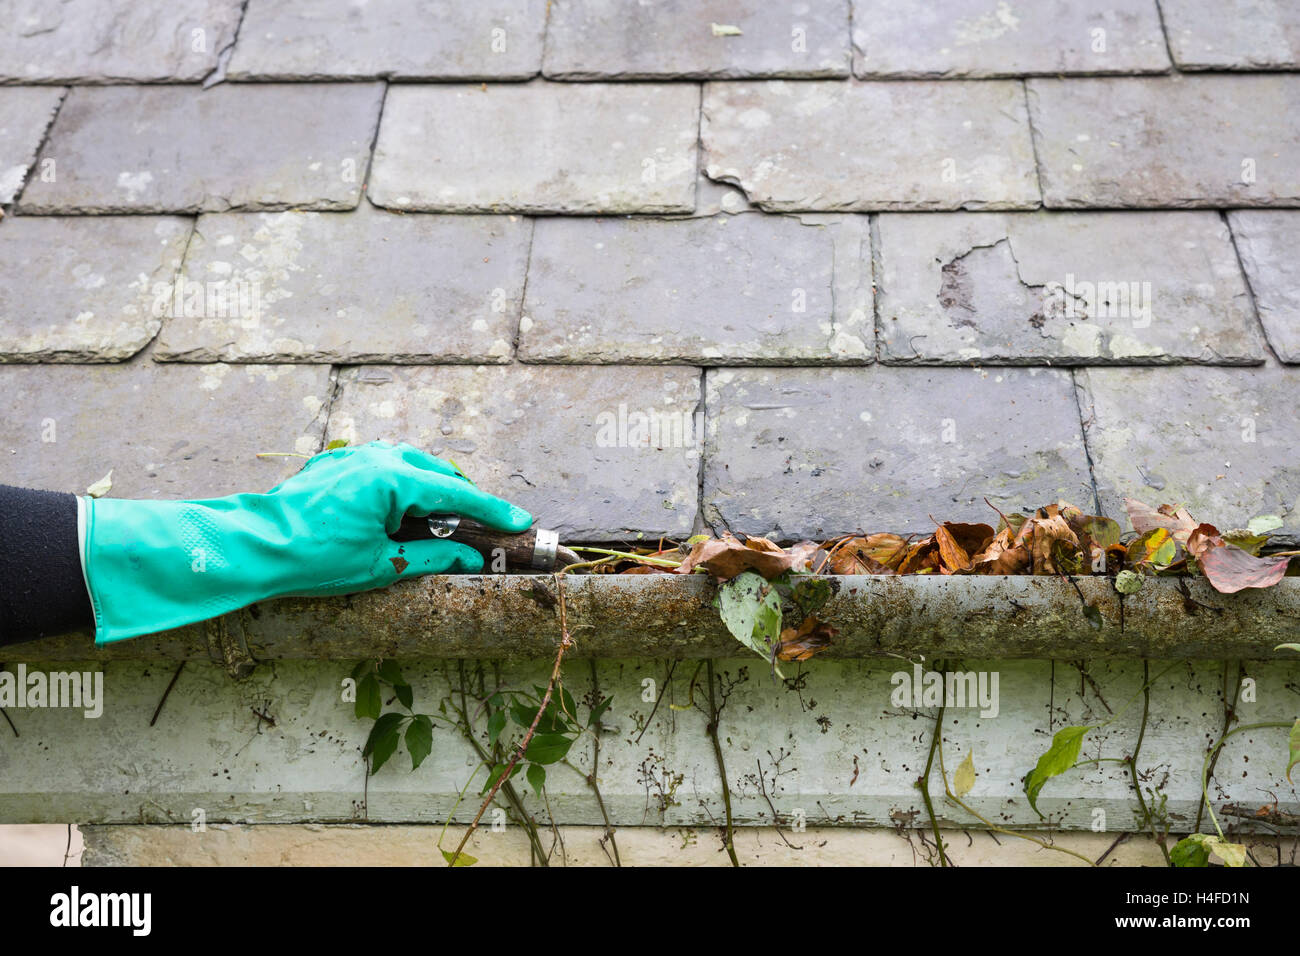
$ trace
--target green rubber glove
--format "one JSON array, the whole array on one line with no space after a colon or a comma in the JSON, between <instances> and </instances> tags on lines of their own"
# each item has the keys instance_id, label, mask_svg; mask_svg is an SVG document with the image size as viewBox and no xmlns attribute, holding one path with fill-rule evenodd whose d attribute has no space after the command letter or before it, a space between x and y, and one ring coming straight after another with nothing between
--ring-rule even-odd
<instances>
[{"instance_id":1,"label":"green rubber glove","mask_svg":"<svg viewBox=\"0 0 1300 956\"><path fill-rule=\"evenodd\" d=\"M267 598L295 595L341 595L389 585L398 579L448 571L481 572L484 558L467 545L437 539L399 543L388 538L405 516L449 511L509 533L527 530L533 519L526 511L476 489L450 465L410 446L375 442L363 446L339 448L313 456L298 473L265 494L238 494L223 498L189 501L83 499L83 566L96 620L96 645L199 622Z\"/></svg>"}]
</instances>

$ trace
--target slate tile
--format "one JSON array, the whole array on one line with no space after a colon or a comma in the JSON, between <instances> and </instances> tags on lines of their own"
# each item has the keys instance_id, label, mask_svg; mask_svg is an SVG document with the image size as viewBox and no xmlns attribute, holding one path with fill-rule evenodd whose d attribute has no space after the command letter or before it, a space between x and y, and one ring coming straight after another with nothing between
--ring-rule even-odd
<instances>
[{"instance_id":1,"label":"slate tile","mask_svg":"<svg viewBox=\"0 0 1300 956\"><path fill-rule=\"evenodd\" d=\"M848 216L827 224L804 223L795 218L751 213L679 220L544 218L537 222L520 337L520 357L528 362L766 364L864 363L874 356L870 240L866 217Z\"/></svg>"},{"instance_id":2,"label":"slate tile","mask_svg":"<svg viewBox=\"0 0 1300 956\"><path fill-rule=\"evenodd\" d=\"M1300 465L1295 454L1298 421L1293 407L1300 374L1286 368L1222 369L1199 367L1176 369L1090 369L1079 373L1087 441L1104 512L1124 522L1123 496L1134 497L1150 505L1182 503L1196 519L1226 530L1245 526L1251 517L1266 514L1280 514L1286 523L1282 533L1294 539L1300 528Z\"/></svg>"},{"instance_id":3,"label":"slate tile","mask_svg":"<svg viewBox=\"0 0 1300 956\"><path fill-rule=\"evenodd\" d=\"M459 212L649 213L693 210L698 128L698 88L689 84L565 84L538 81L526 84L489 86L394 86L387 96L368 194L377 205L404 210Z\"/></svg>"},{"instance_id":4,"label":"slate tile","mask_svg":"<svg viewBox=\"0 0 1300 956\"><path fill-rule=\"evenodd\" d=\"M1300 264L1295 255L1300 246L1300 212L1265 210L1236 210L1228 213L1228 220L1254 296L1255 304L1269 343L1281 362L1300 365Z\"/></svg>"},{"instance_id":5,"label":"slate tile","mask_svg":"<svg viewBox=\"0 0 1300 956\"><path fill-rule=\"evenodd\" d=\"M809 0L793 4L778 4L765 0L661 0L652 4L622 2L618 0L552 0L543 73L550 77L567 79L732 78L761 77L847 77L850 57L848 0Z\"/></svg>"},{"instance_id":6,"label":"slate tile","mask_svg":"<svg viewBox=\"0 0 1300 956\"><path fill-rule=\"evenodd\" d=\"M1171 364L1190 361L1214 364L1260 364L1266 351L1226 224L1215 212L1173 211L1150 214L1136 212L883 214L878 221L880 249L880 339L882 360L890 363L1017 364Z\"/></svg>"},{"instance_id":7,"label":"slate tile","mask_svg":"<svg viewBox=\"0 0 1300 956\"><path fill-rule=\"evenodd\" d=\"M546 18L546 0L476 0L472 4L450 0L387 0L377 3L357 3L352 0L250 0L227 75L236 79L284 79L309 80L390 77L400 79L518 80L536 76L540 70Z\"/></svg>"},{"instance_id":8,"label":"slate tile","mask_svg":"<svg viewBox=\"0 0 1300 956\"><path fill-rule=\"evenodd\" d=\"M59 88L16 87L12 88L0 88L0 205L7 205L15 199L22 189L47 129L52 121L66 91Z\"/></svg>"},{"instance_id":9,"label":"slate tile","mask_svg":"<svg viewBox=\"0 0 1300 956\"><path fill-rule=\"evenodd\" d=\"M1029 79L1027 83L1045 205L1049 207L1145 207L1288 206L1300 204L1300 125L1280 119L1300 115L1300 75L1264 74L1133 78Z\"/></svg>"},{"instance_id":10,"label":"slate tile","mask_svg":"<svg viewBox=\"0 0 1300 956\"><path fill-rule=\"evenodd\" d=\"M173 217L43 217L13 216L0 221L0 362L79 362L120 361L137 353L153 339L161 324L160 304L178 271L191 229L190 220Z\"/></svg>"},{"instance_id":11,"label":"slate tile","mask_svg":"<svg viewBox=\"0 0 1300 956\"><path fill-rule=\"evenodd\" d=\"M1171 53L1181 70L1201 70L1295 69L1300 66L1300 7L1288 2L1260 2L1256 0L1160 0Z\"/></svg>"},{"instance_id":12,"label":"slate tile","mask_svg":"<svg viewBox=\"0 0 1300 956\"><path fill-rule=\"evenodd\" d=\"M219 54L234 40L243 0L64 0L59 2L8 0L0 5L6 26L0 33L0 82L49 82L96 83L123 81L195 82L208 76L217 66Z\"/></svg>"},{"instance_id":13,"label":"slate tile","mask_svg":"<svg viewBox=\"0 0 1300 956\"><path fill-rule=\"evenodd\" d=\"M792 82L775 81L710 83L705 88L702 133L707 175L739 185L753 203L768 211L938 210L964 208L1033 208L1040 202L1022 86L1016 81L942 82Z\"/></svg>"},{"instance_id":14,"label":"slate tile","mask_svg":"<svg viewBox=\"0 0 1300 956\"><path fill-rule=\"evenodd\" d=\"M290 457L257 458L258 452L314 453L319 450L331 385L329 366L156 365L146 358L126 364L87 366L52 365L0 366L0 482L84 494L87 487L113 469L111 496L127 498L196 498L267 490L297 471L303 460Z\"/></svg>"},{"instance_id":15,"label":"slate tile","mask_svg":"<svg viewBox=\"0 0 1300 956\"><path fill-rule=\"evenodd\" d=\"M159 360L307 362L504 362L510 359L519 320L532 222L516 217L396 215L365 204L350 212L219 213L200 216L186 258L185 283L167 306L168 319L153 356Z\"/></svg>"},{"instance_id":16,"label":"slate tile","mask_svg":"<svg viewBox=\"0 0 1300 956\"><path fill-rule=\"evenodd\" d=\"M342 371L342 388L329 419L328 438L358 443L378 439L404 441L455 462L484 490L509 499L532 512L540 526L560 530L562 541L610 540L634 534L688 536L697 512L700 422L696 419L700 397L699 370L677 367L467 367L366 366Z\"/></svg>"},{"instance_id":17,"label":"slate tile","mask_svg":"<svg viewBox=\"0 0 1300 956\"><path fill-rule=\"evenodd\" d=\"M1123 74L1168 71L1170 64L1156 0L1109 0L1104 4L1081 4L1074 0L1038 0L1027 4L991 3L987 0L949 0L934 4L899 4L890 0L853 0L854 73L859 77L1018 76L1038 74Z\"/></svg>"},{"instance_id":18,"label":"slate tile","mask_svg":"<svg viewBox=\"0 0 1300 956\"><path fill-rule=\"evenodd\" d=\"M1070 373L1045 369L896 368L877 365L852 369L720 369L707 372L706 386L708 415L704 479L704 518L717 528L780 538L823 538L856 530L928 533L935 527L929 516L942 520L997 521L985 498L1004 511L1036 507L1064 498L1085 507L1093 499Z\"/></svg>"},{"instance_id":19,"label":"slate tile","mask_svg":"<svg viewBox=\"0 0 1300 956\"><path fill-rule=\"evenodd\" d=\"M221 84L207 90L183 86L77 87L67 96L41 155L56 162L54 179L34 178L23 195L20 208L27 213L87 214L121 212L150 213L303 208L324 209L354 208L359 199L383 96L383 84Z\"/></svg>"}]
</instances>

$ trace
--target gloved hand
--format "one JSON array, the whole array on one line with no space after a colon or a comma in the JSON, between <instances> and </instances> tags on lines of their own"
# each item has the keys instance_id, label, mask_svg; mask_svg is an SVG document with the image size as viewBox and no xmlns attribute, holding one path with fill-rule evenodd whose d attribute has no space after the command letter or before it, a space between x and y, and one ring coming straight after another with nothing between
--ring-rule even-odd
<instances>
[{"instance_id":1,"label":"gloved hand","mask_svg":"<svg viewBox=\"0 0 1300 956\"><path fill-rule=\"evenodd\" d=\"M97 645L198 622L268 598L293 595L340 595L389 585L400 578L451 571L481 572L483 556L464 544L437 539L396 543L389 538L406 514L456 513L502 531L520 532L532 525L530 513L477 489L448 464L409 445L374 442L363 446L339 448L313 456L298 473L266 493L191 501L84 499L83 566L95 616Z\"/></svg>"}]
</instances>

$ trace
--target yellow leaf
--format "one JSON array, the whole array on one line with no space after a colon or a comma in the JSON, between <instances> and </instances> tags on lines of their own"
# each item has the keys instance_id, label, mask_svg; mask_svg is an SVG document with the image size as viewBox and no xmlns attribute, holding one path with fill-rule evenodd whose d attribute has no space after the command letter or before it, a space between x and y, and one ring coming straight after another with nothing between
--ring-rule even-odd
<instances>
[{"instance_id":1,"label":"yellow leaf","mask_svg":"<svg viewBox=\"0 0 1300 956\"><path fill-rule=\"evenodd\" d=\"M93 498L98 498L107 494L112 489L112 468L104 477L87 487L86 494Z\"/></svg>"},{"instance_id":2,"label":"yellow leaf","mask_svg":"<svg viewBox=\"0 0 1300 956\"><path fill-rule=\"evenodd\" d=\"M953 786L955 794L960 798L965 796L973 787L976 777L976 773L973 763L973 751L967 753L965 758L954 773Z\"/></svg>"},{"instance_id":3,"label":"yellow leaf","mask_svg":"<svg viewBox=\"0 0 1300 956\"><path fill-rule=\"evenodd\" d=\"M447 864L456 867L467 867L472 866L479 862L478 859L466 853L462 852L456 857L454 852L439 848ZM453 864L453 857L455 861Z\"/></svg>"}]
</instances>

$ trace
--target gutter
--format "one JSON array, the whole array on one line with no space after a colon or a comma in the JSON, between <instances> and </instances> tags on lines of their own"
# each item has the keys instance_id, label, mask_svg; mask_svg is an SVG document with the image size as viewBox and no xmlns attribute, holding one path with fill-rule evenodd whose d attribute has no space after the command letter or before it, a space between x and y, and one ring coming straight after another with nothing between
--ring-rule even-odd
<instances>
[{"instance_id":1,"label":"gutter","mask_svg":"<svg viewBox=\"0 0 1300 956\"><path fill-rule=\"evenodd\" d=\"M1052 576L826 576L835 592L817 616L840 632L819 658L1014 658L1297 659L1293 652L1273 650L1280 643L1300 641L1300 579L1288 578L1268 589L1220 595L1202 578L1147 578L1143 590L1122 600L1105 577L1079 577L1072 583ZM265 602L210 622L93 649L90 634L65 635L6 647L0 653L4 663L76 660L218 660L236 676L245 676L260 660L455 659L550 659L558 639L556 584L552 575L513 575L431 576L344 598L291 598ZM751 655L729 635L710 603L717 587L705 575L577 575L566 579L568 619L577 647L567 656L594 658L741 658ZM1081 597L1100 611L1102 626L1095 629L1081 611Z\"/></svg>"}]
</instances>

